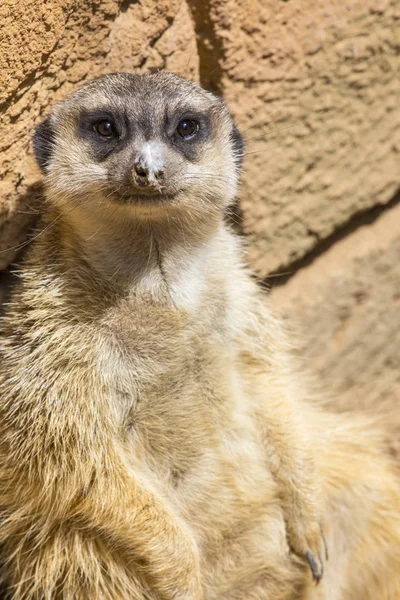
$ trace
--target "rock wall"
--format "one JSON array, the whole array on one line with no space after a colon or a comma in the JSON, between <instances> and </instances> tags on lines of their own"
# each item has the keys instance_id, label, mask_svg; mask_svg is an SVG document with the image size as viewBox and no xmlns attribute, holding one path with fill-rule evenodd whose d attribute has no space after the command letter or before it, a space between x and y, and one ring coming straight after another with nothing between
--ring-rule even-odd
<instances>
[{"instance_id":1,"label":"rock wall","mask_svg":"<svg viewBox=\"0 0 400 600\"><path fill-rule=\"evenodd\" d=\"M4 269L15 257L36 214L41 179L34 162L30 141L33 129L51 106L87 79L109 71L167 69L191 77L218 94L223 94L247 141L245 168L237 221L248 240L248 259L259 278L272 286L271 301L299 329L303 355L337 397L339 406L374 406L377 401L392 403L400 396L400 270L400 120L399 97L400 6L397 0L316 0L311 3L298 0L66 0L3 0L0 9L0 150L0 269Z\"/></svg>"}]
</instances>

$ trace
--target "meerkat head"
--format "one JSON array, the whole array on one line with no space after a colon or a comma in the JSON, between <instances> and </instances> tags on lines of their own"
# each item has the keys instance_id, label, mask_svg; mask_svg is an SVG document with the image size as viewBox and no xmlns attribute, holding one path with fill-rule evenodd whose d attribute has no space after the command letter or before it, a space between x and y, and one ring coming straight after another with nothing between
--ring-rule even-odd
<instances>
[{"instance_id":1,"label":"meerkat head","mask_svg":"<svg viewBox=\"0 0 400 600\"><path fill-rule=\"evenodd\" d=\"M160 73L144 75L117 73L103 76L89 82L55 107L49 117L37 127L34 137L34 147L37 160L44 174L49 198L61 206L74 202L87 206L91 211L96 205L125 206L138 218L161 218L178 212L188 215L221 214L234 198L242 159L242 141L225 105L221 100L192 82L171 73Z\"/></svg>"}]
</instances>

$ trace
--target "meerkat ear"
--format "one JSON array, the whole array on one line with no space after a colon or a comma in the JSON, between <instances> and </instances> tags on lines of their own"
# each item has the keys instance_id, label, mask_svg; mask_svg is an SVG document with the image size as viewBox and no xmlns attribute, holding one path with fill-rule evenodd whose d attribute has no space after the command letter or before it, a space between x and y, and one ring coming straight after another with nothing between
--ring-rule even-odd
<instances>
[{"instance_id":1,"label":"meerkat ear","mask_svg":"<svg viewBox=\"0 0 400 600\"><path fill-rule=\"evenodd\" d=\"M231 138L233 145L235 157L235 161L238 169L240 170L242 167L244 155L244 142L243 138L234 122L231 133Z\"/></svg>"},{"instance_id":2,"label":"meerkat ear","mask_svg":"<svg viewBox=\"0 0 400 600\"><path fill-rule=\"evenodd\" d=\"M52 154L54 141L54 132L50 117L48 117L40 124L36 128L33 138L33 144L35 156L41 170L45 173Z\"/></svg>"},{"instance_id":3,"label":"meerkat ear","mask_svg":"<svg viewBox=\"0 0 400 600\"><path fill-rule=\"evenodd\" d=\"M234 152L235 162L238 169L240 171L242 167L244 155L244 140L237 127L231 115L230 116L232 121L232 129L230 135ZM225 108L229 114L230 112L223 97L218 97L218 99Z\"/></svg>"}]
</instances>

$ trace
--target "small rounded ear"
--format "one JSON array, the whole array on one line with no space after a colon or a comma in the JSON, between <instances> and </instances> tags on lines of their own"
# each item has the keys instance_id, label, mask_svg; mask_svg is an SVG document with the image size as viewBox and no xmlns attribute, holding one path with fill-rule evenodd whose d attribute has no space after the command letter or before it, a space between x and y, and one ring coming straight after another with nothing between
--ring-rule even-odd
<instances>
[{"instance_id":1,"label":"small rounded ear","mask_svg":"<svg viewBox=\"0 0 400 600\"><path fill-rule=\"evenodd\" d=\"M35 156L41 170L45 173L53 152L54 144L54 138L55 136L50 117L48 117L40 124L36 128L33 138L33 144Z\"/></svg>"},{"instance_id":2,"label":"small rounded ear","mask_svg":"<svg viewBox=\"0 0 400 600\"><path fill-rule=\"evenodd\" d=\"M231 133L230 134L234 151L235 161L238 169L240 170L242 166L243 162L244 154L244 142L243 138L234 122Z\"/></svg>"},{"instance_id":3,"label":"small rounded ear","mask_svg":"<svg viewBox=\"0 0 400 600\"><path fill-rule=\"evenodd\" d=\"M244 140L232 118L233 127L232 125L232 130L230 135L234 152L235 162L239 171L242 168L244 155ZM223 97L218 97L218 99L224 106L228 111L226 103Z\"/></svg>"}]
</instances>

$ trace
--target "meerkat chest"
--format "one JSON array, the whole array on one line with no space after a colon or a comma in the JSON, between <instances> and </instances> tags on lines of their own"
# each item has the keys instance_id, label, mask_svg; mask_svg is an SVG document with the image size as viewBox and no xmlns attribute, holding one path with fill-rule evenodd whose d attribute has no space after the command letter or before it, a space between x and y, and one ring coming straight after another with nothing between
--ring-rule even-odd
<instances>
[{"instance_id":1,"label":"meerkat chest","mask_svg":"<svg viewBox=\"0 0 400 600\"><path fill-rule=\"evenodd\" d=\"M195 319L186 311L150 303L128 301L120 306L115 314L107 316L101 343L98 352L99 373L107 382L113 401L118 407L121 430L125 432L132 448L149 458L153 457L159 468L169 462L182 463L189 457L193 457L206 448L219 436L219 431L227 416L217 415L219 410L228 411L234 395L238 393L233 374L233 362L229 345L220 328L212 325L208 316L200 315Z\"/></svg>"}]
</instances>

